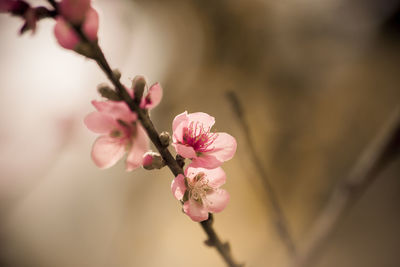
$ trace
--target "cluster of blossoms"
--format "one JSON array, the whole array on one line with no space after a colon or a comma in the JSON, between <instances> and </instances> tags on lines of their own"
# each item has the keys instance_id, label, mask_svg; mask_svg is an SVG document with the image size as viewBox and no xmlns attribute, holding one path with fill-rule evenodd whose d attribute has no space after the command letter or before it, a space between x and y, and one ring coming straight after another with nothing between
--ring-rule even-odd
<instances>
[{"instance_id":1,"label":"cluster of blossoms","mask_svg":"<svg viewBox=\"0 0 400 267\"><path fill-rule=\"evenodd\" d=\"M179 174L172 182L171 189L175 198L182 202L184 212L194 221L198 222L208 219L209 213L221 212L226 206L229 200L228 192L219 188L226 182L226 175L220 166L224 162L232 158L236 150L236 141L232 136L226 133L211 133L211 128L216 120L208 114L200 112L189 114L185 112L176 116L172 124L173 132L173 146L178 154L182 157L192 161L185 169L184 174ZM126 103L121 101L106 100L104 101L91 101L97 110L87 115L84 121L87 127L93 132L102 134L94 143L91 154L94 162L99 168L108 168L114 165L127 151L126 170L130 171L142 166L147 169L162 168L165 164L158 153L149 151L149 140L135 113L131 111ZM150 87L140 101L140 108L148 110L158 105L162 97L162 87L157 83ZM145 83L143 77L138 76L134 79L132 88L127 91L133 99L136 95L134 91L138 82Z\"/></svg>"},{"instance_id":2,"label":"cluster of blossoms","mask_svg":"<svg viewBox=\"0 0 400 267\"><path fill-rule=\"evenodd\" d=\"M180 174L174 179L171 186L173 195L179 200L183 202L183 211L194 221L199 222L208 219L208 213L214 213L222 211L226 206L229 200L229 195L227 191L219 188L225 183L226 179L225 173L220 166L224 162L231 159L236 151L236 140L230 135L226 133L213 133L210 131L215 122L213 117L205 113L200 112L189 114L185 112L176 116L172 124L173 130L173 144L178 154L185 158L191 159L191 163L185 170L184 175Z\"/></svg>"},{"instance_id":3,"label":"cluster of blossoms","mask_svg":"<svg viewBox=\"0 0 400 267\"><path fill-rule=\"evenodd\" d=\"M221 212L226 206L229 200L229 194L224 190L219 188L226 182L226 176L221 167L222 163L232 158L236 150L236 141L230 134L210 132L216 120L206 113L199 112L189 114L185 111L174 118L172 125L173 132L172 145L180 157L191 161L182 174L177 175L172 182L171 188L174 197L182 202L184 212L194 221L199 222L208 219L209 213ZM138 117L114 90L106 88L102 94L108 100L91 102L97 110L87 115L84 122L88 129L100 135L93 145L91 155L94 162L99 168L110 168L126 154L126 170L131 171L141 166L147 169L161 168L166 165L163 159L158 153L149 151L149 138ZM60 2L50 1L55 9L51 11L45 7L32 7L23 0L0 0L0 12L6 12L21 17L26 21L20 33L30 29L34 31L38 20L48 17L56 18L54 33L59 44L64 48L73 50L88 57L95 58L93 50L97 44L97 35L99 24L98 14L91 4L91 0L61 0ZM125 88L131 99L138 104L139 108L147 111L157 106L161 100L163 91L159 83L153 84L143 95L146 83L142 76L138 76L133 80L132 89ZM166 148L170 142L170 135L165 133L160 136L160 141Z\"/></svg>"}]
</instances>

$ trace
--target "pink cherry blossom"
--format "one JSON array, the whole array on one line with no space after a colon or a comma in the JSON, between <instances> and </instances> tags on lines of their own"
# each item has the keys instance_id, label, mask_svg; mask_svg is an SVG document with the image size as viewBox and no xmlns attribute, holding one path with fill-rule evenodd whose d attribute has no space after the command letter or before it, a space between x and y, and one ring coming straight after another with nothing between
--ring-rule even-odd
<instances>
[{"instance_id":1,"label":"pink cherry blossom","mask_svg":"<svg viewBox=\"0 0 400 267\"><path fill-rule=\"evenodd\" d=\"M84 121L87 127L92 131L96 133L102 134L95 142L93 146L91 155L94 162L99 168L108 168L114 165L117 161L121 159L126 151L128 154L126 161L126 170L130 171L142 166L142 157L149 148L149 141L146 133L140 123L138 122L136 113L131 112L129 108L124 102L106 101L91 101L97 110L87 115Z\"/></svg>"},{"instance_id":2,"label":"pink cherry blossom","mask_svg":"<svg viewBox=\"0 0 400 267\"><path fill-rule=\"evenodd\" d=\"M202 112L188 114L186 111L176 116L172 124L173 132L173 144L178 154L185 158L188 158L192 160L192 166L201 167L212 169L220 166L224 162L232 158L236 150L237 144L235 138L226 133L213 133L210 131L215 122L214 117Z\"/></svg>"},{"instance_id":3,"label":"pink cherry blossom","mask_svg":"<svg viewBox=\"0 0 400 267\"><path fill-rule=\"evenodd\" d=\"M196 168L189 165L185 171L185 175L180 174L172 181L171 188L172 192L176 199L183 202L183 210L193 221L200 222L208 219L209 213L215 213L220 212L225 208L229 201L229 193L225 190L218 188L225 183L226 179L225 172L219 167L214 169Z\"/></svg>"}]
</instances>

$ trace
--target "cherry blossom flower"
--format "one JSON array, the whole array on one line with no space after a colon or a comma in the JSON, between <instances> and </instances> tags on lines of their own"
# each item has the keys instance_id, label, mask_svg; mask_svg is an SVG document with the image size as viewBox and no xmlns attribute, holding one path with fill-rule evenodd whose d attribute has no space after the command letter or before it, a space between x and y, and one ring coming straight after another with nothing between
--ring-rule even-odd
<instances>
[{"instance_id":1,"label":"cherry blossom flower","mask_svg":"<svg viewBox=\"0 0 400 267\"><path fill-rule=\"evenodd\" d=\"M139 167L144 163L147 167L149 163L149 157L144 156L149 147L149 140L147 135L141 124L137 119L137 114L131 111L126 103L122 101L109 101L91 101L97 110L87 115L84 122L90 130L96 133L102 134L95 142L93 146L91 156L96 165L101 168L108 168L112 166L128 152L126 163L126 170L130 171ZM143 99L147 98L145 105L141 105L142 108L151 109L157 106L161 100L162 94L162 87L157 83L151 86L147 93L140 102L144 103ZM154 168L160 168L165 164L161 158L160 162L154 162ZM136 76L134 80L146 83L143 76ZM128 94L133 98L135 97L133 90L127 89ZM134 82L132 86L134 88L136 87Z\"/></svg>"},{"instance_id":2,"label":"cherry blossom flower","mask_svg":"<svg viewBox=\"0 0 400 267\"><path fill-rule=\"evenodd\" d=\"M176 116L172 124L173 132L173 144L178 154L185 158L188 158L192 160L192 166L201 167L212 169L220 166L224 162L232 158L236 150L237 144L235 138L226 133L213 133L210 131L215 122L214 117L202 112L188 114L186 111Z\"/></svg>"},{"instance_id":3,"label":"cherry blossom flower","mask_svg":"<svg viewBox=\"0 0 400 267\"><path fill-rule=\"evenodd\" d=\"M209 213L215 213L220 212L225 208L229 201L229 194L226 190L218 188L225 183L226 179L225 172L219 167L214 169L196 168L189 165L185 171L185 175L180 174L172 181L171 188L173 194L176 199L183 202L183 210L193 221L200 222L208 219Z\"/></svg>"},{"instance_id":4,"label":"cherry blossom flower","mask_svg":"<svg viewBox=\"0 0 400 267\"><path fill-rule=\"evenodd\" d=\"M91 155L94 162L99 168L108 168L114 165L117 161L121 159L126 151L128 154L126 161L126 170L130 171L142 166L142 157L149 148L149 141L146 133L141 125L137 120L137 114L132 112L124 102L108 101L91 101L97 110L87 115L84 121L88 129L96 133L102 134L95 142L93 146Z\"/></svg>"}]
</instances>

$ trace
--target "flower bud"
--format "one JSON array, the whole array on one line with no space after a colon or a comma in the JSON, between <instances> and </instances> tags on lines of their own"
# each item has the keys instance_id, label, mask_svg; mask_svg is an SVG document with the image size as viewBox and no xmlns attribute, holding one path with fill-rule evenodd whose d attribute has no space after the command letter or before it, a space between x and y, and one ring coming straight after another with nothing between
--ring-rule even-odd
<instances>
[{"instance_id":1,"label":"flower bud","mask_svg":"<svg viewBox=\"0 0 400 267\"><path fill-rule=\"evenodd\" d=\"M120 70L119 69L115 69L112 71L115 78L119 80L121 77L122 76Z\"/></svg>"},{"instance_id":2,"label":"flower bud","mask_svg":"<svg viewBox=\"0 0 400 267\"><path fill-rule=\"evenodd\" d=\"M121 101L121 99L119 95L118 95L116 91L115 91L106 84L105 83L101 83L97 88L98 91L101 96L110 100L115 101Z\"/></svg>"},{"instance_id":3,"label":"flower bud","mask_svg":"<svg viewBox=\"0 0 400 267\"><path fill-rule=\"evenodd\" d=\"M142 161L143 168L147 169L148 170L156 169L160 169L165 166L165 163L160 154L152 151L147 151L143 156L143 163Z\"/></svg>"},{"instance_id":4,"label":"flower bud","mask_svg":"<svg viewBox=\"0 0 400 267\"><path fill-rule=\"evenodd\" d=\"M144 77L140 75L138 75L132 80L132 84L131 88L133 89L135 102L139 104L141 100L143 95L146 84L146 81Z\"/></svg>"},{"instance_id":5,"label":"flower bud","mask_svg":"<svg viewBox=\"0 0 400 267\"><path fill-rule=\"evenodd\" d=\"M78 35L75 31L64 18L60 17L59 16L56 20L55 28L54 29L54 33L59 44L64 48L73 50L77 47L80 42L80 39Z\"/></svg>"},{"instance_id":6,"label":"flower bud","mask_svg":"<svg viewBox=\"0 0 400 267\"><path fill-rule=\"evenodd\" d=\"M169 133L165 131L161 133L160 133L159 137L160 137L161 144L165 147L168 147L171 141L171 138L170 133Z\"/></svg>"}]
</instances>

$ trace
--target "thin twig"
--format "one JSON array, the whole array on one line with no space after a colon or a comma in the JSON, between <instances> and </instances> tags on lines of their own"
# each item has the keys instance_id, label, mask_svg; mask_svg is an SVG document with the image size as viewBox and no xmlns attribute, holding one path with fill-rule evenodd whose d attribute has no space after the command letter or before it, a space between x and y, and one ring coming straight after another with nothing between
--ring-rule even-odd
<instances>
[{"instance_id":1,"label":"thin twig","mask_svg":"<svg viewBox=\"0 0 400 267\"><path fill-rule=\"evenodd\" d=\"M183 169L172 155L166 146L163 145L160 139L159 135L150 118L147 111L140 108L138 103L131 98L124 85L120 81L118 76L114 74L100 47L97 42L90 42L83 33L79 27L74 27L84 43L89 44L92 53L91 58L96 61L96 62L116 89L117 92L123 101L129 106L130 110L136 113L141 124L152 142L162 157L174 176L184 173ZM203 229L208 236L207 245L215 247L228 266L233 267L239 267L240 265L236 264L230 252L229 245L228 243L222 244L212 225L213 218L211 214L207 220L200 223ZM56 14L58 11L58 4L53 0L47 0L53 7Z\"/></svg>"},{"instance_id":2,"label":"thin twig","mask_svg":"<svg viewBox=\"0 0 400 267\"><path fill-rule=\"evenodd\" d=\"M120 82L118 78L113 75L113 72L105 58L103 53L98 45L96 45L97 54L96 61L103 71L116 88L124 102L128 105L130 109L138 114L138 117L143 127L146 131L149 137L163 158L166 164L174 175L183 174L183 170L168 149L168 147L163 146L160 140L159 135L146 111L140 108L136 102L131 98L125 88ZM237 267L241 266L234 261L229 248L229 243L222 244L212 225L213 218L211 214L210 214L208 219L200 223L203 229L208 236L207 245L216 248L219 253L223 258L228 266L233 267Z\"/></svg>"},{"instance_id":3,"label":"thin twig","mask_svg":"<svg viewBox=\"0 0 400 267\"><path fill-rule=\"evenodd\" d=\"M310 266L320 255L324 247L328 242L338 223L372 183L378 178L381 171L393 160L400 154L400 108L395 111L383 127L381 131L363 153L348 176L337 186L326 205L316 220L308 235L308 238L305 243L301 248L296 259L291 266L297 267Z\"/></svg>"},{"instance_id":4,"label":"thin twig","mask_svg":"<svg viewBox=\"0 0 400 267\"><path fill-rule=\"evenodd\" d=\"M245 135L246 141L248 145L250 151L250 155L257 171L263 183L264 187L267 192L267 196L272 206L273 210L276 228L280 238L286 247L290 255L293 256L296 254L296 249L293 240L292 236L290 234L288 224L282 208L279 203L278 198L274 189L273 188L263 164L257 154L254 143L252 137L250 128L245 116L243 108L235 92L230 91L226 94L231 103L233 109L237 117L239 123Z\"/></svg>"}]
</instances>

